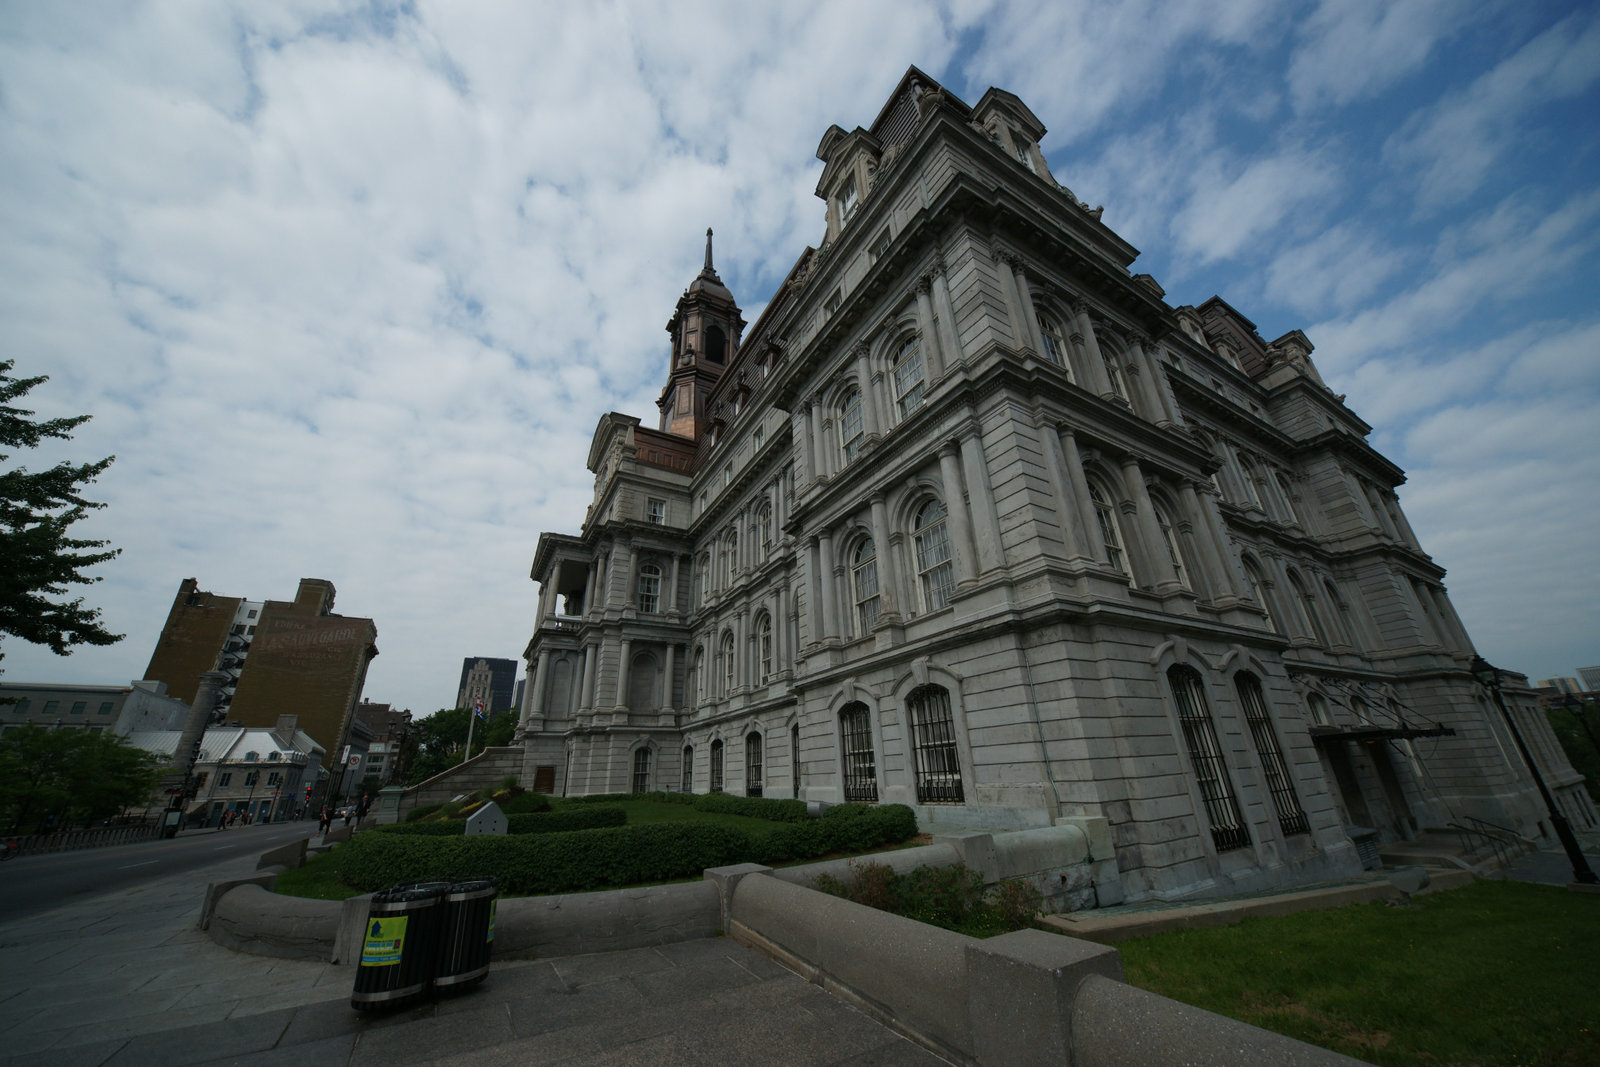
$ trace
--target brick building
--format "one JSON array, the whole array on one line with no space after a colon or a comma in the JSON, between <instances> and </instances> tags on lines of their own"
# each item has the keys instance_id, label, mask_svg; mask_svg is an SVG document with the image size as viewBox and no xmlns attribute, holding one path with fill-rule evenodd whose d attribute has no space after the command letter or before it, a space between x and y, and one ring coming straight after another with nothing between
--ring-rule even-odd
<instances>
[{"instance_id":1,"label":"brick building","mask_svg":"<svg viewBox=\"0 0 1600 1067\"><path fill-rule=\"evenodd\" d=\"M338 755L346 744L371 659L377 655L375 623L370 619L333 614L335 590L331 581L302 578L293 601L255 601L205 592L190 578L180 585L145 676L166 683L170 695L192 702L201 672L217 669L228 675L217 719L242 726L275 727L281 715L296 715L299 727L314 739L326 755Z\"/></svg>"}]
</instances>

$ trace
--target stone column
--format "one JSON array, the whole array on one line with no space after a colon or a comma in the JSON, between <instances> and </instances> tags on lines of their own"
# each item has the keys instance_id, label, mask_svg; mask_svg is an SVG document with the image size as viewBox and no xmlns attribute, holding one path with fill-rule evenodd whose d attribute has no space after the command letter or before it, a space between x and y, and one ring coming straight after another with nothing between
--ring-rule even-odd
<instances>
[{"instance_id":1,"label":"stone column","mask_svg":"<svg viewBox=\"0 0 1600 1067\"><path fill-rule=\"evenodd\" d=\"M1083 379L1096 394L1103 397L1116 396L1115 391L1108 376L1102 352L1098 343L1091 320L1086 309L1080 306L1074 317L1074 325L1084 347L1083 360L1087 365L1087 373Z\"/></svg>"},{"instance_id":2,"label":"stone column","mask_svg":"<svg viewBox=\"0 0 1600 1067\"><path fill-rule=\"evenodd\" d=\"M930 384L941 376L947 363L943 350L943 343L935 326L935 319L930 294L932 287L931 276L925 274L915 283L916 315L924 358L927 380Z\"/></svg>"},{"instance_id":3,"label":"stone column","mask_svg":"<svg viewBox=\"0 0 1600 1067\"><path fill-rule=\"evenodd\" d=\"M819 537L812 535L807 542L805 554L806 612L807 636L811 644L818 643L824 639L823 628L820 574L821 569Z\"/></svg>"},{"instance_id":4,"label":"stone column","mask_svg":"<svg viewBox=\"0 0 1600 1067\"><path fill-rule=\"evenodd\" d=\"M876 392L873 385L868 349L866 343L860 343L853 350L855 371L862 401L863 431L866 440L872 440L881 436L881 422L879 416Z\"/></svg>"},{"instance_id":5,"label":"stone column","mask_svg":"<svg viewBox=\"0 0 1600 1067\"><path fill-rule=\"evenodd\" d=\"M591 642L584 645L584 657L581 676L579 680L579 711L592 711L594 706L595 672L596 646Z\"/></svg>"},{"instance_id":6,"label":"stone column","mask_svg":"<svg viewBox=\"0 0 1600 1067\"><path fill-rule=\"evenodd\" d=\"M1134 503L1136 524L1139 540L1143 543L1148 571L1156 580L1151 584L1158 588L1179 586L1180 582L1158 524L1140 466L1133 456L1123 459L1122 468L1128 491Z\"/></svg>"},{"instance_id":7,"label":"stone column","mask_svg":"<svg viewBox=\"0 0 1600 1067\"><path fill-rule=\"evenodd\" d=\"M1233 593L1232 583L1228 579L1227 567L1209 515L1201 501L1193 483L1186 481L1180 487L1181 502L1192 529L1197 558L1195 562L1209 597L1213 599Z\"/></svg>"},{"instance_id":8,"label":"stone column","mask_svg":"<svg viewBox=\"0 0 1600 1067\"><path fill-rule=\"evenodd\" d=\"M528 687L531 692L531 698L527 702L523 723L525 730L529 726L536 713L540 718L548 716L550 665L550 653L548 649L541 649L537 661L534 682Z\"/></svg>"},{"instance_id":9,"label":"stone column","mask_svg":"<svg viewBox=\"0 0 1600 1067\"><path fill-rule=\"evenodd\" d=\"M1161 401L1158 385L1155 380L1156 373L1147 347L1150 339L1138 334L1129 337L1131 361L1137 373L1136 388L1141 397L1141 405L1144 409L1143 414L1153 422L1160 423L1169 421Z\"/></svg>"},{"instance_id":10,"label":"stone column","mask_svg":"<svg viewBox=\"0 0 1600 1067\"><path fill-rule=\"evenodd\" d=\"M931 272L932 289L931 293L934 311L938 318L938 330L940 341L940 354L944 372L948 371L964 359L959 337L952 298L942 265L934 268Z\"/></svg>"},{"instance_id":11,"label":"stone column","mask_svg":"<svg viewBox=\"0 0 1600 1067\"><path fill-rule=\"evenodd\" d=\"M1087 546L1089 542L1084 526L1085 514L1081 507L1074 503L1071 481L1059 436L1054 425L1042 416L1036 416L1036 428L1049 473L1061 532L1064 552L1068 559L1091 559Z\"/></svg>"},{"instance_id":12,"label":"stone column","mask_svg":"<svg viewBox=\"0 0 1600 1067\"><path fill-rule=\"evenodd\" d=\"M1074 509L1081 518L1081 527L1086 538L1085 544L1092 557L1099 562L1107 562L1108 553L1093 503L1074 431L1062 426L1054 436L1059 443L1065 462L1065 468L1072 491L1072 502Z\"/></svg>"},{"instance_id":13,"label":"stone column","mask_svg":"<svg viewBox=\"0 0 1600 1067\"><path fill-rule=\"evenodd\" d=\"M670 586L670 594L663 598L665 602L665 610L675 614L679 612L680 567L682 560L681 554L675 552L672 556Z\"/></svg>"},{"instance_id":14,"label":"stone column","mask_svg":"<svg viewBox=\"0 0 1600 1067\"><path fill-rule=\"evenodd\" d=\"M595 598L598 582L598 556L590 561L586 579L582 614L586 616L592 614L595 609Z\"/></svg>"},{"instance_id":15,"label":"stone column","mask_svg":"<svg viewBox=\"0 0 1600 1067\"><path fill-rule=\"evenodd\" d=\"M839 635L838 622L837 585L831 535L830 531L824 530L818 533L818 544L819 580L821 588L822 610L822 630L824 638L833 638Z\"/></svg>"},{"instance_id":16,"label":"stone column","mask_svg":"<svg viewBox=\"0 0 1600 1067\"><path fill-rule=\"evenodd\" d=\"M1032 299L1029 283L1020 257L1013 257L1011 264L1014 272L1014 284L1018 294L1019 305L1024 321L1025 335L1032 351L1039 359L1046 359L1044 343L1036 308Z\"/></svg>"},{"instance_id":17,"label":"stone column","mask_svg":"<svg viewBox=\"0 0 1600 1067\"><path fill-rule=\"evenodd\" d=\"M1156 418L1159 425L1181 425L1183 420L1167 374L1164 362L1160 357L1159 347L1146 337L1143 345L1146 363L1150 372L1161 414Z\"/></svg>"},{"instance_id":18,"label":"stone column","mask_svg":"<svg viewBox=\"0 0 1600 1067\"><path fill-rule=\"evenodd\" d=\"M995 256L995 270L1015 351L1033 355L1037 350L1030 351L1031 332L1023 316L1016 284L1016 255L1003 251Z\"/></svg>"},{"instance_id":19,"label":"stone column","mask_svg":"<svg viewBox=\"0 0 1600 1067\"><path fill-rule=\"evenodd\" d=\"M814 483L818 473L816 462L816 445L812 435L811 407L808 402L799 406L791 415L791 434L798 452L802 471L807 484Z\"/></svg>"},{"instance_id":20,"label":"stone column","mask_svg":"<svg viewBox=\"0 0 1600 1067\"><path fill-rule=\"evenodd\" d=\"M970 587L976 580L977 575L973 553L972 528L959 465L957 458L958 446L953 442L946 442L939 450L941 477L945 494L945 504L953 558L959 587ZM916 569L916 560L911 562Z\"/></svg>"},{"instance_id":21,"label":"stone column","mask_svg":"<svg viewBox=\"0 0 1600 1067\"><path fill-rule=\"evenodd\" d=\"M1367 500L1368 506L1378 522L1380 528L1386 536L1395 541L1401 540L1399 532L1380 495L1380 491L1369 483L1362 481L1361 485Z\"/></svg>"},{"instance_id":22,"label":"stone column","mask_svg":"<svg viewBox=\"0 0 1600 1067\"><path fill-rule=\"evenodd\" d=\"M672 711L677 707L675 686L676 653L677 645L670 641L665 644L664 659L664 670L661 711Z\"/></svg>"},{"instance_id":23,"label":"stone column","mask_svg":"<svg viewBox=\"0 0 1600 1067\"><path fill-rule=\"evenodd\" d=\"M890 537L885 498L882 493L875 493L869 498L871 530L876 554L880 601L880 616L887 621L898 622L901 614L900 607L904 603L898 577L890 559Z\"/></svg>"},{"instance_id":24,"label":"stone column","mask_svg":"<svg viewBox=\"0 0 1600 1067\"><path fill-rule=\"evenodd\" d=\"M620 640L620 655L619 668L617 672L617 686L614 704L616 710L621 711L627 710L628 706L631 670L631 639L625 637Z\"/></svg>"},{"instance_id":25,"label":"stone column","mask_svg":"<svg viewBox=\"0 0 1600 1067\"><path fill-rule=\"evenodd\" d=\"M809 406L811 421L811 438L815 446L815 457L816 479L821 480L829 476L833 470L834 452L825 435L823 411L820 401L814 400Z\"/></svg>"},{"instance_id":26,"label":"stone column","mask_svg":"<svg viewBox=\"0 0 1600 1067\"><path fill-rule=\"evenodd\" d=\"M968 482L968 502L974 521L975 540L981 573L1003 568L1005 562L998 515L990 482L980 433L975 426L961 440L962 466Z\"/></svg>"}]
</instances>

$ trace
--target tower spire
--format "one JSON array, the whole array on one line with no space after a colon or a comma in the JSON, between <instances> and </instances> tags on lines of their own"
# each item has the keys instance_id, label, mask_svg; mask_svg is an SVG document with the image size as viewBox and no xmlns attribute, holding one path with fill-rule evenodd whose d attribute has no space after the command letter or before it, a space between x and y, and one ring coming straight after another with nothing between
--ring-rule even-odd
<instances>
[{"instance_id":1,"label":"tower spire","mask_svg":"<svg viewBox=\"0 0 1600 1067\"><path fill-rule=\"evenodd\" d=\"M704 272L714 274L712 247L712 237L713 233L712 228L708 227L706 231L706 245L704 267Z\"/></svg>"}]
</instances>

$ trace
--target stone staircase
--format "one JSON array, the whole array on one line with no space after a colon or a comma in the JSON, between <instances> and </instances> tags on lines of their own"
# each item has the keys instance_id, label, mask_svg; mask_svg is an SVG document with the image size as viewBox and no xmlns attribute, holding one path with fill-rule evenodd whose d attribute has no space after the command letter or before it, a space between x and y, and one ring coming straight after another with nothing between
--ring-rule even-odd
<instances>
[{"instance_id":1,"label":"stone staircase","mask_svg":"<svg viewBox=\"0 0 1600 1067\"><path fill-rule=\"evenodd\" d=\"M1380 847L1379 853L1385 867L1418 866L1465 870L1479 876L1493 876L1519 857L1537 848L1537 843L1518 834L1472 820L1464 823L1422 829L1413 840L1388 843Z\"/></svg>"},{"instance_id":2,"label":"stone staircase","mask_svg":"<svg viewBox=\"0 0 1600 1067\"><path fill-rule=\"evenodd\" d=\"M520 776L523 769L523 748L516 746L487 748L477 756L407 789L403 795L399 808L401 817L414 808L444 803L459 795L492 785L497 785L509 776Z\"/></svg>"}]
</instances>

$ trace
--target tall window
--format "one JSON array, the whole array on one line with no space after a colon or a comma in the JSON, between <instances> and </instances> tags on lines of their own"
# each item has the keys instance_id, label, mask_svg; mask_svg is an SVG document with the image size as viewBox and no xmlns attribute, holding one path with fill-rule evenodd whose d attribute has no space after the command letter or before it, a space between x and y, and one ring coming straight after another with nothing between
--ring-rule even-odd
<instances>
[{"instance_id":1,"label":"tall window","mask_svg":"<svg viewBox=\"0 0 1600 1067\"><path fill-rule=\"evenodd\" d=\"M747 735L745 745L746 781L746 796L759 797L763 795L763 783L764 779L762 735L756 731Z\"/></svg>"},{"instance_id":2,"label":"tall window","mask_svg":"<svg viewBox=\"0 0 1600 1067\"><path fill-rule=\"evenodd\" d=\"M645 613L657 613L660 609L661 568L653 563L647 563L640 567L637 585L637 602L639 611Z\"/></svg>"},{"instance_id":3,"label":"tall window","mask_svg":"<svg viewBox=\"0 0 1600 1067\"><path fill-rule=\"evenodd\" d=\"M800 732L798 724L791 726L790 734L791 750L791 797L797 800L800 796L800 775L801 771L800 756Z\"/></svg>"},{"instance_id":4,"label":"tall window","mask_svg":"<svg viewBox=\"0 0 1600 1067\"><path fill-rule=\"evenodd\" d=\"M893 360L893 377L894 389L899 416L903 419L923 403L925 384L924 362L919 340L912 338L902 343Z\"/></svg>"},{"instance_id":5,"label":"tall window","mask_svg":"<svg viewBox=\"0 0 1600 1067\"><path fill-rule=\"evenodd\" d=\"M1260 482L1260 473L1253 459L1249 455L1240 454L1238 458L1244 481L1243 487L1248 503L1264 511L1267 511L1259 488Z\"/></svg>"},{"instance_id":6,"label":"tall window","mask_svg":"<svg viewBox=\"0 0 1600 1067\"><path fill-rule=\"evenodd\" d=\"M648 498L646 504L646 513L647 521L652 524L662 525L666 523L667 505L665 500L653 498Z\"/></svg>"},{"instance_id":7,"label":"tall window","mask_svg":"<svg viewBox=\"0 0 1600 1067\"><path fill-rule=\"evenodd\" d=\"M727 532L724 544L724 589L730 588L735 584L738 568L738 533L736 529L731 529Z\"/></svg>"},{"instance_id":8,"label":"tall window","mask_svg":"<svg viewBox=\"0 0 1600 1067\"><path fill-rule=\"evenodd\" d=\"M869 710L865 704L853 701L840 710L840 728L844 783L844 802L876 803L878 799L875 771L875 758L872 740Z\"/></svg>"},{"instance_id":9,"label":"tall window","mask_svg":"<svg viewBox=\"0 0 1600 1067\"><path fill-rule=\"evenodd\" d=\"M712 741L710 757L710 791L714 793L721 793L723 789L723 743L720 739Z\"/></svg>"},{"instance_id":10,"label":"tall window","mask_svg":"<svg viewBox=\"0 0 1600 1067\"><path fill-rule=\"evenodd\" d=\"M1067 370L1069 379L1071 378L1071 368L1067 336L1060 323L1052 314L1040 313L1037 319L1046 358Z\"/></svg>"},{"instance_id":11,"label":"tall window","mask_svg":"<svg viewBox=\"0 0 1600 1067\"><path fill-rule=\"evenodd\" d=\"M1330 605L1329 613L1333 623L1334 635L1338 641L1347 645L1354 645L1353 637L1354 631L1351 625L1348 606L1331 579L1325 579L1323 585Z\"/></svg>"},{"instance_id":12,"label":"tall window","mask_svg":"<svg viewBox=\"0 0 1600 1067\"><path fill-rule=\"evenodd\" d=\"M646 746L637 750L634 755L633 765L632 788L633 793L642 793L650 791L652 755L652 750Z\"/></svg>"},{"instance_id":13,"label":"tall window","mask_svg":"<svg viewBox=\"0 0 1600 1067\"><path fill-rule=\"evenodd\" d=\"M692 792L693 776L693 758L694 750L692 745L686 745L683 751L680 792L687 793Z\"/></svg>"},{"instance_id":14,"label":"tall window","mask_svg":"<svg viewBox=\"0 0 1600 1067\"><path fill-rule=\"evenodd\" d=\"M773 625L771 615L763 613L758 623L758 655L760 666L760 679L763 684L767 683L773 675L774 670L773 647Z\"/></svg>"},{"instance_id":15,"label":"tall window","mask_svg":"<svg viewBox=\"0 0 1600 1067\"><path fill-rule=\"evenodd\" d=\"M871 538L864 538L857 547L851 563L851 575L857 634L863 636L869 635L879 613L879 587L875 546Z\"/></svg>"},{"instance_id":16,"label":"tall window","mask_svg":"<svg viewBox=\"0 0 1600 1067\"><path fill-rule=\"evenodd\" d=\"M697 703L704 703L706 699L706 674L705 651L704 646L695 648L692 662L693 684L693 691Z\"/></svg>"},{"instance_id":17,"label":"tall window","mask_svg":"<svg viewBox=\"0 0 1600 1067\"><path fill-rule=\"evenodd\" d=\"M964 801L958 751L948 690L936 685L927 685L912 691L907 700L913 733L916 796L919 803L960 803Z\"/></svg>"},{"instance_id":18,"label":"tall window","mask_svg":"<svg viewBox=\"0 0 1600 1067\"><path fill-rule=\"evenodd\" d=\"M1289 519L1302 527L1306 525L1295 502L1296 496L1288 477L1279 471L1276 475L1276 480L1286 504L1290 512Z\"/></svg>"},{"instance_id":19,"label":"tall window","mask_svg":"<svg viewBox=\"0 0 1600 1067\"><path fill-rule=\"evenodd\" d=\"M839 413L841 446L846 462L853 461L859 454L863 439L864 429L862 405L863 399L860 391L852 389L846 396L840 405Z\"/></svg>"},{"instance_id":20,"label":"tall window","mask_svg":"<svg viewBox=\"0 0 1600 1067\"><path fill-rule=\"evenodd\" d=\"M1194 768L1215 847L1219 852L1245 847L1250 840L1222 755L1214 724L1205 699L1201 677L1191 667L1175 666L1168 670L1168 678L1179 714L1180 723L1191 762Z\"/></svg>"},{"instance_id":21,"label":"tall window","mask_svg":"<svg viewBox=\"0 0 1600 1067\"><path fill-rule=\"evenodd\" d=\"M758 512L758 524L763 557L769 557L773 540L773 512L770 505L763 505Z\"/></svg>"},{"instance_id":22,"label":"tall window","mask_svg":"<svg viewBox=\"0 0 1600 1067\"><path fill-rule=\"evenodd\" d=\"M721 651L723 678L723 697L730 695L735 687L735 640L732 632L728 632L723 635L721 646Z\"/></svg>"},{"instance_id":23,"label":"tall window","mask_svg":"<svg viewBox=\"0 0 1600 1067\"><path fill-rule=\"evenodd\" d=\"M1307 710L1314 726L1330 726L1331 724L1326 702L1320 694L1314 693L1307 693L1305 701Z\"/></svg>"},{"instance_id":24,"label":"tall window","mask_svg":"<svg viewBox=\"0 0 1600 1067\"><path fill-rule=\"evenodd\" d=\"M1128 400L1128 392L1122 369L1114 352L1108 347L1103 346L1101 350L1104 367L1112 390L1116 395L1124 400Z\"/></svg>"},{"instance_id":25,"label":"tall window","mask_svg":"<svg viewBox=\"0 0 1600 1067\"><path fill-rule=\"evenodd\" d=\"M1272 614L1263 577L1257 564L1246 556L1243 560L1244 569L1251 588L1252 596L1257 602L1265 616L1268 627L1276 632L1279 628Z\"/></svg>"},{"instance_id":26,"label":"tall window","mask_svg":"<svg viewBox=\"0 0 1600 1067\"><path fill-rule=\"evenodd\" d=\"M1190 584L1179 546L1177 532L1165 507L1162 503L1152 500L1153 513L1178 581L1186 587Z\"/></svg>"},{"instance_id":27,"label":"tall window","mask_svg":"<svg viewBox=\"0 0 1600 1067\"><path fill-rule=\"evenodd\" d=\"M1089 490L1092 504L1106 550L1108 563L1115 569L1125 571L1124 556L1118 525L1114 511L1104 490L1096 481L1089 481Z\"/></svg>"},{"instance_id":28,"label":"tall window","mask_svg":"<svg viewBox=\"0 0 1600 1067\"><path fill-rule=\"evenodd\" d=\"M1240 703L1264 772L1281 830L1286 835L1310 832L1308 822L1293 787L1258 678L1248 673L1239 673L1235 680Z\"/></svg>"},{"instance_id":29,"label":"tall window","mask_svg":"<svg viewBox=\"0 0 1600 1067\"><path fill-rule=\"evenodd\" d=\"M946 525L946 509L942 502L932 498L921 506L915 518L913 539L925 611L933 611L946 607L953 593L955 584L952 551Z\"/></svg>"},{"instance_id":30,"label":"tall window","mask_svg":"<svg viewBox=\"0 0 1600 1067\"><path fill-rule=\"evenodd\" d=\"M1329 643L1328 638L1323 628L1317 608L1316 599L1295 570L1289 569L1287 575L1300 611L1307 634L1311 636L1320 644L1326 647Z\"/></svg>"},{"instance_id":31,"label":"tall window","mask_svg":"<svg viewBox=\"0 0 1600 1067\"><path fill-rule=\"evenodd\" d=\"M840 227L847 225L858 209L860 204L859 196L855 178L852 176L847 178L841 187L838 196L839 220Z\"/></svg>"}]
</instances>

